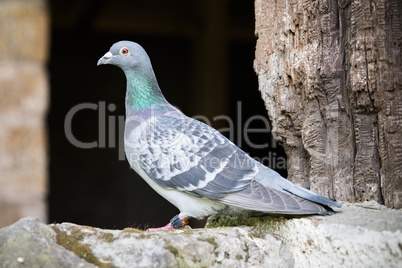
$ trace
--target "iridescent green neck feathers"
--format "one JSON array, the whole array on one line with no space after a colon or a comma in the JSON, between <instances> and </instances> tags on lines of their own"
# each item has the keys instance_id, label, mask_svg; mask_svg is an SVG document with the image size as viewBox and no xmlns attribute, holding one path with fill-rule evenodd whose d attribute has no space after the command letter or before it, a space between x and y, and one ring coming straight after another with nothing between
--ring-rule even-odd
<instances>
[{"instance_id":1,"label":"iridescent green neck feathers","mask_svg":"<svg viewBox=\"0 0 402 268\"><path fill-rule=\"evenodd\" d=\"M165 108L168 104L161 91L159 87L156 79L153 73L147 74L142 73L132 70L126 72L127 83L126 102L126 109L137 111L143 111L150 110L161 109Z\"/></svg>"}]
</instances>

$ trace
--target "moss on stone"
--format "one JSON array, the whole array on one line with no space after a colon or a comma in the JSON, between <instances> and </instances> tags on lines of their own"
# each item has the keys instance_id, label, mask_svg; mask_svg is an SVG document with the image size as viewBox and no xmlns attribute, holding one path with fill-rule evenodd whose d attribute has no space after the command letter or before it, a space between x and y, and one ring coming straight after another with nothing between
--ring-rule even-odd
<instances>
[{"instance_id":1,"label":"moss on stone","mask_svg":"<svg viewBox=\"0 0 402 268\"><path fill-rule=\"evenodd\" d=\"M247 262L249 260L250 256L249 252L249 248L246 242L244 242L244 248L243 250L246 254L245 258L245 262Z\"/></svg>"},{"instance_id":2,"label":"moss on stone","mask_svg":"<svg viewBox=\"0 0 402 268\"><path fill-rule=\"evenodd\" d=\"M67 234L67 232L61 230L55 226L51 226L56 233L56 241L58 245L62 246L67 249L86 261L95 265L99 267L104 268L108 267L113 268L114 266L109 263L102 262L94 256L89 244L84 244L80 242L84 237L85 235L80 228L76 227L72 227L70 230L70 234Z\"/></svg>"},{"instance_id":3,"label":"moss on stone","mask_svg":"<svg viewBox=\"0 0 402 268\"><path fill-rule=\"evenodd\" d=\"M186 235L191 234L194 232L192 232L192 228L183 228L181 229L183 233L184 234L188 234Z\"/></svg>"},{"instance_id":4,"label":"moss on stone","mask_svg":"<svg viewBox=\"0 0 402 268\"><path fill-rule=\"evenodd\" d=\"M145 231L135 228L126 228L121 232L134 233L142 233Z\"/></svg>"},{"instance_id":5,"label":"moss on stone","mask_svg":"<svg viewBox=\"0 0 402 268\"><path fill-rule=\"evenodd\" d=\"M98 237L105 241L105 242L110 243L114 241L116 239L113 234L105 232L102 232Z\"/></svg>"},{"instance_id":6,"label":"moss on stone","mask_svg":"<svg viewBox=\"0 0 402 268\"><path fill-rule=\"evenodd\" d=\"M278 233L281 227L287 221L285 218L281 217L265 217L260 221L256 220L252 226L251 230L249 234L251 236L259 238L263 238L268 234L274 234Z\"/></svg>"},{"instance_id":7,"label":"moss on stone","mask_svg":"<svg viewBox=\"0 0 402 268\"><path fill-rule=\"evenodd\" d=\"M164 248L173 254L175 257L176 258L178 257L179 253L178 249L170 245L166 245Z\"/></svg>"},{"instance_id":8,"label":"moss on stone","mask_svg":"<svg viewBox=\"0 0 402 268\"><path fill-rule=\"evenodd\" d=\"M140 238L142 239L146 238L145 233L147 233L143 231L143 230L135 228L126 228L122 230L121 234L124 234L124 238L130 237L131 234L140 234Z\"/></svg>"},{"instance_id":9,"label":"moss on stone","mask_svg":"<svg viewBox=\"0 0 402 268\"><path fill-rule=\"evenodd\" d=\"M94 227L83 225L85 226L81 226L81 229L85 229L91 231L92 232L96 232L95 228L92 228Z\"/></svg>"},{"instance_id":10,"label":"moss on stone","mask_svg":"<svg viewBox=\"0 0 402 268\"><path fill-rule=\"evenodd\" d=\"M223 215L219 216L210 217L207 222L206 228L213 228L225 226L253 226L262 228L276 230L287 220L283 217L267 216L246 216L248 215L242 216L236 216Z\"/></svg>"},{"instance_id":11,"label":"moss on stone","mask_svg":"<svg viewBox=\"0 0 402 268\"><path fill-rule=\"evenodd\" d=\"M197 238L197 240L202 241L208 242L209 243L214 246L214 250L216 250L218 248L218 244L216 242L214 237L204 238L199 238L201 237Z\"/></svg>"},{"instance_id":12,"label":"moss on stone","mask_svg":"<svg viewBox=\"0 0 402 268\"><path fill-rule=\"evenodd\" d=\"M279 232L281 226L285 223L287 219L281 216L274 216L263 214L254 213L256 214L249 214L230 216L232 215L216 215L209 218L206 225L206 228L212 228L230 226L232 227L237 226L248 226L252 227L249 235L255 237L264 238L266 234L274 234Z\"/></svg>"}]
</instances>

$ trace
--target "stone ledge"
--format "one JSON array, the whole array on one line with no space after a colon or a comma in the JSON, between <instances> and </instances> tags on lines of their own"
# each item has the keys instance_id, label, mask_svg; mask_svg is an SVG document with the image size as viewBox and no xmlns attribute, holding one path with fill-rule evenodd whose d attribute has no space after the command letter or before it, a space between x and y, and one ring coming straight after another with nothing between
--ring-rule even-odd
<instances>
[{"instance_id":1,"label":"stone ledge","mask_svg":"<svg viewBox=\"0 0 402 268\"><path fill-rule=\"evenodd\" d=\"M145 232L137 229L107 230L68 223L46 225L31 217L25 218L10 226L0 229L0 267L15 267L21 261L30 267L38 267L46 263L45 268L56 264L60 267L93 267L93 263L99 267L317 267L321 266L326 267L402 267L402 210L390 210L371 201L361 204L345 204L340 213L328 217L319 216L291 219L265 217L255 226L228 227L150 232ZM73 251L77 255L71 255Z\"/></svg>"}]
</instances>

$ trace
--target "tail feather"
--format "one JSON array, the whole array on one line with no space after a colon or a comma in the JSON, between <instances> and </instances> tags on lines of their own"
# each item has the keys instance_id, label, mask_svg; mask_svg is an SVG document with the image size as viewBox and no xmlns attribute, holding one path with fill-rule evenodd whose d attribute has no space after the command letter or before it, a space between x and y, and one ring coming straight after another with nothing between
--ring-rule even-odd
<instances>
[{"instance_id":1,"label":"tail feather","mask_svg":"<svg viewBox=\"0 0 402 268\"><path fill-rule=\"evenodd\" d=\"M272 170L265 167L261 169L260 173L256 175L256 180L266 187L272 188L280 191L284 191L295 195L302 198L306 199L315 203L327 206L342 207L341 203L332 200L328 198L304 188L296 185L281 176L276 172Z\"/></svg>"},{"instance_id":2,"label":"tail feather","mask_svg":"<svg viewBox=\"0 0 402 268\"><path fill-rule=\"evenodd\" d=\"M339 207L339 209L342 205L341 203L334 201L328 198L313 192L309 190L293 184L293 186L288 188L284 188L284 190L288 192L298 196L322 205Z\"/></svg>"},{"instance_id":3,"label":"tail feather","mask_svg":"<svg viewBox=\"0 0 402 268\"><path fill-rule=\"evenodd\" d=\"M325 205L321 205L285 191L281 191L267 187L256 181L252 181L249 187L238 192L232 193L219 200L224 204L250 210L279 214L296 215L311 215L315 214L324 215L329 215L335 213L332 209Z\"/></svg>"}]
</instances>

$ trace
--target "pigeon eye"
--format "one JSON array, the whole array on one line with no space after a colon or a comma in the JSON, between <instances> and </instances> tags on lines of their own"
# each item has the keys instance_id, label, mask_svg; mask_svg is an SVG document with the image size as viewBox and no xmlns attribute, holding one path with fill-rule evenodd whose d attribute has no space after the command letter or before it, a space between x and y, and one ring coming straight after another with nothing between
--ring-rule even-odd
<instances>
[{"instance_id":1,"label":"pigeon eye","mask_svg":"<svg viewBox=\"0 0 402 268\"><path fill-rule=\"evenodd\" d=\"M121 48L119 53L124 56L129 56L130 54L130 52L128 48L126 47L122 47L124 48Z\"/></svg>"}]
</instances>

